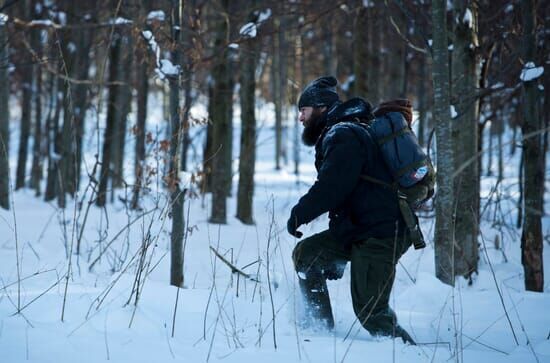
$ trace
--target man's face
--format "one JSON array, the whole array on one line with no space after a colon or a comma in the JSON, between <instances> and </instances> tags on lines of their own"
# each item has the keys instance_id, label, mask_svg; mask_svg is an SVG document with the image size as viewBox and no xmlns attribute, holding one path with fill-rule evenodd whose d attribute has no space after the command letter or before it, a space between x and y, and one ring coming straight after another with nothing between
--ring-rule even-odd
<instances>
[{"instance_id":1,"label":"man's face","mask_svg":"<svg viewBox=\"0 0 550 363\"><path fill-rule=\"evenodd\" d=\"M309 106L307 106L299 109L299 121L302 123L304 127L307 127L308 124L311 119L311 118L314 108Z\"/></svg>"},{"instance_id":2,"label":"man's face","mask_svg":"<svg viewBox=\"0 0 550 363\"><path fill-rule=\"evenodd\" d=\"M305 145L309 146L313 146L316 142L322 131L325 125L324 121L323 114L327 108L325 107L316 108L308 106L299 109L299 121L303 124L304 128L302 135L302 140Z\"/></svg>"}]
</instances>

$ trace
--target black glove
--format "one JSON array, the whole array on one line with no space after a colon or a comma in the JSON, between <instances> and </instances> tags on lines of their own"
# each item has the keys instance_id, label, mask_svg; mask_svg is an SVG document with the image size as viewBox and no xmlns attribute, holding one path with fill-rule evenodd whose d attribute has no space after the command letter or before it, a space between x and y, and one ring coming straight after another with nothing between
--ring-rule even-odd
<instances>
[{"instance_id":1,"label":"black glove","mask_svg":"<svg viewBox=\"0 0 550 363\"><path fill-rule=\"evenodd\" d=\"M301 233L303 232L298 231L299 225L295 216L292 212L291 215L287 223L287 229L288 233L297 238L301 238L303 234Z\"/></svg>"},{"instance_id":2,"label":"black glove","mask_svg":"<svg viewBox=\"0 0 550 363\"><path fill-rule=\"evenodd\" d=\"M336 280L341 279L343 275L345 270L346 264L345 260L344 262L336 262L331 264L325 268L323 270L323 274L326 279L331 280Z\"/></svg>"}]
</instances>

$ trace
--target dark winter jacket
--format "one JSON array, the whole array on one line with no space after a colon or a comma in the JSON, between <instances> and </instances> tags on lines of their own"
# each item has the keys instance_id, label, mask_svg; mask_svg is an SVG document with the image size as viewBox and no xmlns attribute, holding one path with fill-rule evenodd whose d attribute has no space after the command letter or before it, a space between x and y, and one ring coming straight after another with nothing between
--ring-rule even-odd
<instances>
[{"instance_id":1,"label":"dark winter jacket","mask_svg":"<svg viewBox=\"0 0 550 363\"><path fill-rule=\"evenodd\" d=\"M297 225L305 224L329 211L329 228L333 236L347 245L370 237L381 238L395 237L397 225L397 234L402 235L404 224L399 209L395 193L382 187L360 179L360 175L368 175L391 184L392 177L380 156L376 142L370 135L363 124L357 123L357 118L362 119L372 117L370 105L361 99L356 98L343 103L337 103L326 114L326 126L315 146L315 165L318 172L317 180L292 210L291 217L297 221Z\"/></svg>"}]
</instances>

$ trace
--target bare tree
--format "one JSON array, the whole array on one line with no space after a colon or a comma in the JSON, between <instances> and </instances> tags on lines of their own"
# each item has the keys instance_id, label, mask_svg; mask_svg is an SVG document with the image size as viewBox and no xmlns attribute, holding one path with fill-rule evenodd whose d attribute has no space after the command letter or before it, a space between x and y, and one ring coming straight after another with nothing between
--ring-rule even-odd
<instances>
[{"instance_id":1,"label":"bare tree","mask_svg":"<svg viewBox=\"0 0 550 363\"><path fill-rule=\"evenodd\" d=\"M135 178L133 190L132 202L131 207L138 210L139 206L140 195L143 185L145 161L145 142L146 130L147 106L149 87L148 65L147 54L147 43L144 38L140 38L141 42L137 42L136 52L137 64L136 80L137 84L137 113L136 126L133 131L136 137L135 148L134 170ZM136 3L141 3L140 10L140 20L145 21L149 7L149 0L137 0Z\"/></svg>"},{"instance_id":2,"label":"bare tree","mask_svg":"<svg viewBox=\"0 0 550 363\"><path fill-rule=\"evenodd\" d=\"M228 28L227 20L221 16L216 21L214 46L217 52L214 62L214 66L212 71L213 85L209 117L212 123L213 131L212 145L214 152L212 163L212 208L210 222L225 224L227 220L227 200L228 171L231 167L231 163L228 163L227 153L232 152L227 144L227 135L230 131L231 123L229 116L228 94L232 93L229 70L228 69L228 51L226 43ZM228 0L221 0L220 3L222 10L227 11L229 4Z\"/></svg>"},{"instance_id":3,"label":"bare tree","mask_svg":"<svg viewBox=\"0 0 550 363\"><path fill-rule=\"evenodd\" d=\"M521 238L522 262L524 269L525 286L526 290L542 292L544 288L543 252L543 240L541 219L542 215L544 188L544 178L545 168L543 164L541 128L542 124L539 114L539 92L537 88L538 79L527 79L523 81L524 104L524 120L522 125L524 160L524 205L525 205L523 226ZM522 4L523 48L523 59L527 62L535 62L537 58L536 49L536 0L524 0Z\"/></svg>"},{"instance_id":4,"label":"bare tree","mask_svg":"<svg viewBox=\"0 0 550 363\"><path fill-rule=\"evenodd\" d=\"M32 62L29 63L32 65L25 65L23 69L19 69L22 79L21 112L21 125L18 152L18 159L16 173L15 189L23 188L25 186L26 170L28 155L28 145L30 137L32 109L32 89L33 81ZM24 7L24 13L25 19L29 19L31 17L32 5L32 0L26 0L25 2L20 4Z\"/></svg>"},{"instance_id":5,"label":"bare tree","mask_svg":"<svg viewBox=\"0 0 550 363\"><path fill-rule=\"evenodd\" d=\"M241 119L241 132L239 166L239 180L237 197L237 218L246 224L253 224L253 205L254 183L254 176L256 153L256 129L255 106L255 92L256 88L255 75L259 49L257 37L252 37L243 42L241 48L240 64L241 62L240 85ZM250 21L255 22L257 19L257 15L252 14Z\"/></svg>"},{"instance_id":6,"label":"bare tree","mask_svg":"<svg viewBox=\"0 0 550 363\"><path fill-rule=\"evenodd\" d=\"M108 183L112 180L112 175L113 141L116 136L117 124L117 110L120 93L118 89L120 86L115 82L119 80L119 64L121 56L121 35L115 32L113 35L113 40L110 48L109 71L109 78L112 82L109 87L109 91L107 109L107 124L104 132L101 170L99 179L98 196L96 202L97 206L104 206L106 203Z\"/></svg>"},{"instance_id":7,"label":"bare tree","mask_svg":"<svg viewBox=\"0 0 550 363\"><path fill-rule=\"evenodd\" d=\"M7 20L4 15L0 15L0 208L9 209L9 161L9 104L8 106L10 86L8 75L9 52L8 43L8 39L6 23ZM3 7L5 2L4 0L0 0L0 7Z\"/></svg>"},{"instance_id":8,"label":"bare tree","mask_svg":"<svg viewBox=\"0 0 550 363\"><path fill-rule=\"evenodd\" d=\"M437 154L437 180L438 188L436 202L435 249L435 261L436 275L443 283L454 285L454 251L453 218L454 203L453 192L453 178L454 166L451 130L449 73L449 63L446 12L446 0L433 0L432 5L433 66L434 100L434 119L436 126Z\"/></svg>"},{"instance_id":9,"label":"bare tree","mask_svg":"<svg viewBox=\"0 0 550 363\"><path fill-rule=\"evenodd\" d=\"M359 6L357 10L357 15L355 18L353 33L354 39L353 43L354 67L355 82L354 83L354 95L360 97L370 97L368 83L368 63L369 51L368 47L369 43L369 11L367 7L363 6Z\"/></svg>"},{"instance_id":10,"label":"bare tree","mask_svg":"<svg viewBox=\"0 0 550 363\"><path fill-rule=\"evenodd\" d=\"M184 282L183 267L183 242L185 226L183 208L184 204L185 190L180 187L179 173L181 164L179 158L181 154L182 134L182 121L180 116L179 93L181 74L168 77L170 90L170 145L168 183L168 188L170 193L172 222L171 237L171 251L170 284L174 286L183 287ZM176 66L181 66L181 53L178 46L181 42L181 21L183 17L184 4L184 0L171 0L171 18L172 40L173 44L172 59Z\"/></svg>"},{"instance_id":11,"label":"bare tree","mask_svg":"<svg viewBox=\"0 0 550 363\"><path fill-rule=\"evenodd\" d=\"M480 73L479 64L477 29L478 8L475 2L467 2L456 0L454 4L454 41L452 55L452 85L454 105L458 114L452 124L454 166L455 170L460 170L454 181L455 201L457 205L455 217L455 232L456 248L454 254L454 272L456 276L461 275L468 277L477 270L478 251L479 191L480 181L478 171L478 164L479 160L476 156L478 151L478 137L479 101L476 92L479 82Z\"/></svg>"}]
</instances>

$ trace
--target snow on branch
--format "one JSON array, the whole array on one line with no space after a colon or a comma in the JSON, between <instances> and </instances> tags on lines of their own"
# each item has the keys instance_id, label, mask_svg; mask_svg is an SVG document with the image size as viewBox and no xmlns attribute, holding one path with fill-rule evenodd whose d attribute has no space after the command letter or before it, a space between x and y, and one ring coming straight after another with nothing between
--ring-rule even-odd
<instances>
[{"instance_id":1,"label":"snow on branch","mask_svg":"<svg viewBox=\"0 0 550 363\"><path fill-rule=\"evenodd\" d=\"M171 78L176 77L180 72L180 65L174 65L170 60L165 58L161 59L161 50L153 35L151 31L146 30L141 33L147 41L151 50L152 50L155 55L156 61L156 65L155 71L159 78L163 80L168 77Z\"/></svg>"},{"instance_id":2,"label":"snow on branch","mask_svg":"<svg viewBox=\"0 0 550 363\"><path fill-rule=\"evenodd\" d=\"M527 82L532 81L536 79L541 76L544 72L544 68L542 66L536 67L534 63L532 62L527 62L521 72L520 76L520 80L524 82Z\"/></svg>"}]
</instances>

